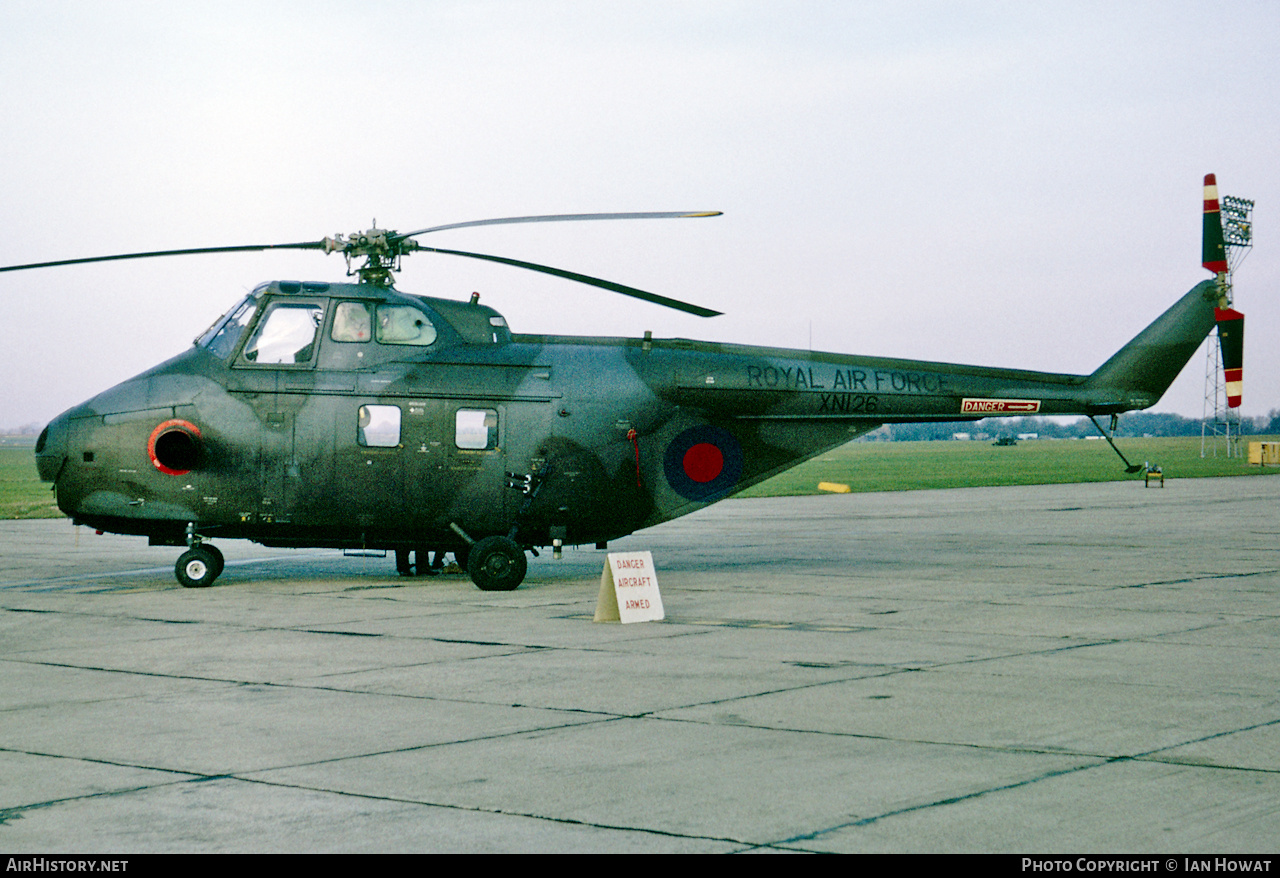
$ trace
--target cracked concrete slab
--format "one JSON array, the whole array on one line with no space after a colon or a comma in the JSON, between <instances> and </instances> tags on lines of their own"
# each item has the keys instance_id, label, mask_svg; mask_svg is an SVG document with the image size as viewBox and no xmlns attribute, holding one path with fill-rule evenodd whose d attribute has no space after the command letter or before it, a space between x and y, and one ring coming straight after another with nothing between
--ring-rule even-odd
<instances>
[{"instance_id":1,"label":"cracked concrete slab","mask_svg":"<svg viewBox=\"0 0 1280 878\"><path fill-rule=\"evenodd\" d=\"M224 543L229 567L213 589L186 592L172 578L173 551L48 521L0 522L0 848L15 853L194 851L917 851L1270 853L1280 832L1280 603L1280 478L1177 481L1146 491L1139 482L727 501L612 546L654 552L668 619L632 626L591 622L603 555L587 549L532 560L528 580L516 593L481 593L461 576L401 580L392 560Z\"/></svg>"}]
</instances>

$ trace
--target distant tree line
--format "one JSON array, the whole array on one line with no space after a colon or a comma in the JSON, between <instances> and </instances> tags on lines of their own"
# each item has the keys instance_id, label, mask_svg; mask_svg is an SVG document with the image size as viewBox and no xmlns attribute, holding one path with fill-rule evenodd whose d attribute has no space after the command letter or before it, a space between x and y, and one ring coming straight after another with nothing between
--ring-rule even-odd
<instances>
[{"instance_id":1,"label":"distant tree line","mask_svg":"<svg viewBox=\"0 0 1280 878\"><path fill-rule=\"evenodd\" d=\"M1068 422L1045 417L1018 417L969 421L886 425L868 438L896 441L928 441L953 439L956 434L968 434L973 438L992 438L1034 433L1040 438L1072 439L1099 435L1087 417ZM1120 416L1115 436L1124 437L1142 437L1201 436L1202 420L1169 413L1131 412ZM1248 435L1280 435L1280 409L1274 409L1264 416L1241 418L1241 433ZM1109 417L1097 419L1106 428L1109 424Z\"/></svg>"}]
</instances>

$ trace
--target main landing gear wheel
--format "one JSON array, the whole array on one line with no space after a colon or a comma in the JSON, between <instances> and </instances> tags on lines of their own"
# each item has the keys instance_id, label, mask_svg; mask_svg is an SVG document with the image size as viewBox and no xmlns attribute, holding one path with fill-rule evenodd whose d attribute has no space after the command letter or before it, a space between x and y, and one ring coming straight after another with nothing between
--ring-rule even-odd
<instances>
[{"instance_id":1,"label":"main landing gear wheel","mask_svg":"<svg viewBox=\"0 0 1280 878\"><path fill-rule=\"evenodd\" d=\"M527 558L524 551L512 540L502 536L491 536L480 540L470 547L466 570L474 584L483 591L502 591L513 590L519 586L527 572Z\"/></svg>"},{"instance_id":2,"label":"main landing gear wheel","mask_svg":"<svg viewBox=\"0 0 1280 878\"><path fill-rule=\"evenodd\" d=\"M210 586L223 570L225 561L222 553L214 546L202 544L191 548L179 557L175 565L175 575L180 584L187 588L201 588Z\"/></svg>"}]
</instances>

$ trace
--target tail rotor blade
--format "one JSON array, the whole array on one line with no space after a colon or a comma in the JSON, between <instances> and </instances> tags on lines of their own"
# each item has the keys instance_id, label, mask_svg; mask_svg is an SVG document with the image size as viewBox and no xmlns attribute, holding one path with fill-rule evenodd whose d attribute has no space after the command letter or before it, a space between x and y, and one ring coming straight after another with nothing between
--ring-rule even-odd
<instances>
[{"instance_id":1,"label":"tail rotor blade","mask_svg":"<svg viewBox=\"0 0 1280 878\"><path fill-rule=\"evenodd\" d=\"M1228 268L1224 240L1216 176L1208 173L1204 179L1204 204L1202 250L1202 266L1215 274L1227 272Z\"/></svg>"},{"instance_id":2,"label":"tail rotor blade","mask_svg":"<svg viewBox=\"0 0 1280 878\"><path fill-rule=\"evenodd\" d=\"M1242 313L1229 308L1215 308L1215 315L1220 346L1228 406L1232 408L1239 408L1242 400L1242 373L1244 317Z\"/></svg>"}]
</instances>

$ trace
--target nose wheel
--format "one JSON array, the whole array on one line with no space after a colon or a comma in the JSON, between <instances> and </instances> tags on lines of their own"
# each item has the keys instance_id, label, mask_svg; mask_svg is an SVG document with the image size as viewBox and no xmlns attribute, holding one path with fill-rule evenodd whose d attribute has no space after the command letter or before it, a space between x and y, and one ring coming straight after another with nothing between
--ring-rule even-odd
<instances>
[{"instance_id":1,"label":"nose wheel","mask_svg":"<svg viewBox=\"0 0 1280 878\"><path fill-rule=\"evenodd\" d=\"M214 546L202 543L193 546L180 556L175 565L175 574L179 583L185 588L201 588L210 586L224 569L224 555Z\"/></svg>"}]
</instances>

